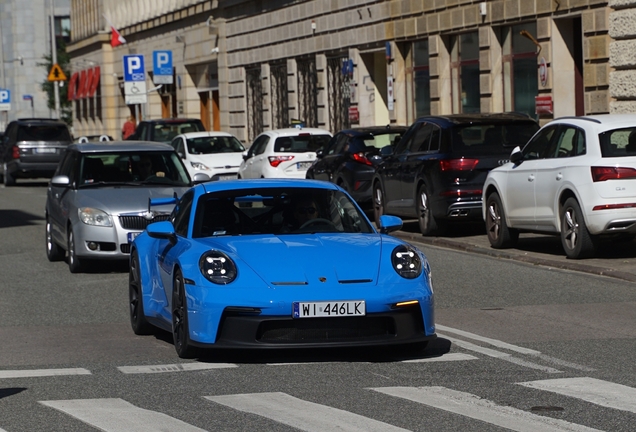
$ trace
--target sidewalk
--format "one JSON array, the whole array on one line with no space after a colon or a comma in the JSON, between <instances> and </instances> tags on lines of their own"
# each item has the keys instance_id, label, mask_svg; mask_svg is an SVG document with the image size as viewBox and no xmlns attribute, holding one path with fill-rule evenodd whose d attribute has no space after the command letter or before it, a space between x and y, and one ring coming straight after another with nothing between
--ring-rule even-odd
<instances>
[{"instance_id":1,"label":"sidewalk","mask_svg":"<svg viewBox=\"0 0 636 432\"><path fill-rule=\"evenodd\" d=\"M521 234L517 246L510 249L492 249L485 233L480 233L481 229L472 229L442 237L424 237L409 223L405 223L404 229L393 234L409 242L442 247L487 255L498 258L515 260L538 265L606 276L636 283L636 240L629 242L609 242L601 244L594 258L578 260L568 259L563 251L559 236L553 236L533 234Z\"/></svg>"}]
</instances>

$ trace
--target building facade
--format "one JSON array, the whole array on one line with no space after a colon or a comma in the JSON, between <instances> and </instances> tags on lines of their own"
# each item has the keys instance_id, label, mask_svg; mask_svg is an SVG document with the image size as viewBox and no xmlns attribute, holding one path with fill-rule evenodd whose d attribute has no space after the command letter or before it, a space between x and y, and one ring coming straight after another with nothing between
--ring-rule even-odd
<instances>
[{"instance_id":1,"label":"building facade","mask_svg":"<svg viewBox=\"0 0 636 432\"><path fill-rule=\"evenodd\" d=\"M51 54L51 16L54 17L55 34L59 38L68 38L70 30L69 14L70 0L3 0L0 4L0 87L9 91L10 101L8 109L0 112L0 130L4 131L8 122L18 118L33 117L52 118L55 114L47 106L47 95L40 86L47 80L48 72L42 65Z\"/></svg>"},{"instance_id":2,"label":"building facade","mask_svg":"<svg viewBox=\"0 0 636 432\"><path fill-rule=\"evenodd\" d=\"M300 124L336 131L354 125L408 124L423 114L519 111L545 122L556 117L599 113L631 109L609 92L630 80L622 77L619 65L636 63L633 58L609 61L611 48L624 56L630 56L620 43L635 44L633 25L627 27L619 42L609 26L636 12L636 1L624 0L423 0L152 0L71 0L72 42L69 47L78 89L95 87L95 91L74 92L74 126L77 133L119 135L125 118L200 117L208 129L231 132L248 144L260 131ZM144 103L126 105L123 55L144 55L147 71L151 71L154 51L170 50L173 61L173 84L156 85L147 73L147 96ZM127 43L112 48L110 23L120 31Z\"/></svg>"}]
</instances>

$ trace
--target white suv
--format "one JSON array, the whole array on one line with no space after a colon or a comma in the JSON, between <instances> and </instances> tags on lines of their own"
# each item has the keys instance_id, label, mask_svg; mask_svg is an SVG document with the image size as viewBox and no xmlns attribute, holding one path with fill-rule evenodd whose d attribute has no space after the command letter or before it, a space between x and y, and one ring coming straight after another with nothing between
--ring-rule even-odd
<instances>
[{"instance_id":1,"label":"white suv","mask_svg":"<svg viewBox=\"0 0 636 432\"><path fill-rule=\"evenodd\" d=\"M483 213L489 241L494 248L514 247L520 232L560 234L564 250L568 258L578 259L593 256L598 237L613 236L630 240L636 237L636 115L622 114L559 118L543 126L529 141L522 150L518 147L513 150L509 162L489 172L483 188Z\"/></svg>"},{"instance_id":2,"label":"white suv","mask_svg":"<svg viewBox=\"0 0 636 432\"><path fill-rule=\"evenodd\" d=\"M314 128L290 128L267 131L262 133L256 138L243 157L243 161L238 170L238 178L305 178L307 169L311 166L316 158L316 151L326 145L332 137L330 131Z\"/></svg>"}]
</instances>

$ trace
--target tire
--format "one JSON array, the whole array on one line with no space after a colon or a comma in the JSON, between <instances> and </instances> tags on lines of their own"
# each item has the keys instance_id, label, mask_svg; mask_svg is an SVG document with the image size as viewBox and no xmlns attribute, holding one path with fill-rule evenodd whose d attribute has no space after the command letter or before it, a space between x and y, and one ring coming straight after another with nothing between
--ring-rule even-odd
<instances>
[{"instance_id":1,"label":"tire","mask_svg":"<svg viewBox=\"0 0 636 432\"><path fill-rule=\"evenodd\" d=\"M14 177L10 174L5 165L4 179L4 183L5 187L13 186L16 185L16 181Z\"/></svg>"},{"instance_id":2,"label":"tire","mask_svg":"<svg viewBox=\"0 0 636 432\"><path fill-rule=\"evenodd\" d=\"M53 240L51 232L51 224L47 215L46 220L45 236L46 242L46 251L47 259L51 262L55 262L63 260L65 255L65 251Z\"/></svg>"},{"instance_id":3,"label":"tire","mask_svg":"<svg viewBox=\"0 0 636 432\"><path fill-rule=\"evenodd\" d=\"M565 202L561 210L561 240L563 248L568 258L573 259L578 259L587 258L593 255L595 251L595 245L593 239L586 226L582 211L579 204L575 198L568 198Z\"/></svg>"},{"instance_id":4,"label":"tire","mask_svg":"<svg viewBox=\"0 0 636 432\"><path fill-rule=\"evenodd\" d=\"M519 235L518 230L512 229L507 226L506 222L504 209L500 197L497 193L491 193L486 200L486 219L485 221L488 239L492 247L496 249L501 249L513 247L517 243Z\"/></svg>"},{"instance_id":5,"label":"tire","mask_svg":"<svg viewBox=\"0 0 636 432\"><path fill-rule=\"evenodd\" d=\"M384 201L382 189L379 182L376 182L373 187L373 210L375 223L379 226L379 222L380 216L384 215Z\"/></svg>"},{"instance_id":6,"label":"tire","mask_svg":"<svg viewBox=\"0 0 636 432\"><path fill-rule=\"evenodd\" d=\"M174 281L172 299L172 326L173 340L176 352L180 358L188 359L196 357L196 350L191 344L189 336L189 328L187 316L187 305L185 297L185 284L181 272L177 270L175 274Z\"/></svg>"},{"instance_id":7,"label":"tire","mask_svg":"<svg viewBox=\"0 0 636 432\"><path fill-rule=\"evenodd\" d=\"M418 190L417 201L417 214L420 230L423 236L429 236L443 234L446 228L446 221L439 221L435 219L430 208L430 199L425 185L421 185Z\"/></svg>"},{"instance_id":8,"label":"tire","mask_svg":"<svg viewBox=\"0 0 636 432\"><path fill-rule=\"evenodd\" d=\"M144 314L144 309L142 291L141 276L137 251L133 251L130 262L129 275L129 297L130 319L133 332L137 335L148 335L153 333L153 329L152 325L148 323Z\"/></svg>"},{"instance_id":9,"label":"tire","mask_svg":"<svg viewBox=\"0 0 636 432\"><path fill-rule=\"evenodd\" d=\"M77 257L76 252L76 247L75 240L72 228L69 227L68 234L67 253L67 257L69 269L71 273L80 273L84 270L84 266L81 259Z\"/></svg>"}]
</instances>

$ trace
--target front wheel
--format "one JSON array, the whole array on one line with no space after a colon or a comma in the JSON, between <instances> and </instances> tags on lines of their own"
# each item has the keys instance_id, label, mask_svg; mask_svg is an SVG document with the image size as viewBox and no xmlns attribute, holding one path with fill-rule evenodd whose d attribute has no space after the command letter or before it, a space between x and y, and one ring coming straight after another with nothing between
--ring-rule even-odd
<instances>
[{"instance_id":1,"label":"front wheel","mask_svg":"<svg viewBox=\"0 0 636 432\"><path fill-rule=\"evenodd\" d=\"M445 221L436 220L433 215L430 206L430 199L425 185L421 185L418 191L417 204L417 215L421 233L425 236L438 235L442 234L445 231L446 225Z\"/></svg>"},{"instance_id":2,"label":"front wheel","mask_svg":"<svg viewBox=\"0 0 636 432\"><path fill-rule=\"evenodd\" d=\"M68 258L67 256L69 269L71 273L78 273L83 272L84 266L80 258L77 257L76 252L76 246L75 237L72 228L69 227L68 236L68 247L67 245Z\"/></svg>"},{"instance_id":3,"label":"front wheel","mask_svg":"<svg viewBox=\"0 0 636 432\"><path fill-rule=\"evenodd\" d=\"M180 271L177 271L175 275L172 298L172 326L173 340L176 352L180 358L192 358L196 357L196 349L191 344L189 333L189 327L187 313L187 305L185 293L185 286L184 279Z\"/></svg>"},{"instance_id":4,"label":"front wheel","mask_svg":"<svg viewBox=\"0 0 636 432\"><path fill-rule=\"evenodd\" d=\"M374 218L376 225L380 226L379 225L380 216L384 215L384 201L382 189L379 183L375 183L373 187L373 206Z\"/></svg>"},{"instance_id":5,"label":"front wheel","mask_svg":"<svg viewBox=\"0 0 636 432\"><path fill-rule=\"evenodd\" d=\"M64 258L65 252L52 238L52 232L51 224L48 217L46 219L46 226L45 230L46 236L46 249L47 259L51 262L61 261Z\"/></svg>"},{"instance_id":6,"label":"front wheel","mask_svg":"<svg viewBox=\"0 0 636 432\"><path fill-rule=\"evenodd\" d=\"M504 210L501 199L497 193L491 193L486 200L486 217L485 221L488 239L492 247L498 249L508 248L514 246L518 240L519 234L517 230L508 228L506 221Z\"/></svg>"},{"instance_id":7,"label":"front wheel","mask_svg":"<svg viewBox=\"0 0 636 432\"><path fill-rule=\"evenodd\" d=\"M130 260L129 279L129 303L131 327L136 335L148 335L153 333L153 329L146 319L144 312L144 308L142 292L141 273L139 265L139 260L137 251L134 251Z\"/></svg>"},{"instance_id":8,"label":"front wheel","mask_svg":"<svg viewBox=\"0 0 636 432\"><path fill-rule=\"evenodd\" d=\"M4 175L4 183L5 187L14 186L16 183L16 181L14 177L8 171L6 166L5 164Z\"/></svg>"},{"instance_id":9,"label":"front wheel","mask_svg":"<svg viewBox=\"0 0 636 432\"><path fill-rule=\"evenodd\" d=\"M568 198L562 208L561 213L561 239L564 250L568 258L575 259L587 258L593 255L595 251L595 247L594 242L586 226L582 211L579 204L575 198Z\"/></svg>"}]
</instances>

